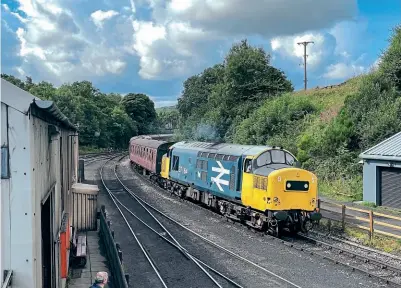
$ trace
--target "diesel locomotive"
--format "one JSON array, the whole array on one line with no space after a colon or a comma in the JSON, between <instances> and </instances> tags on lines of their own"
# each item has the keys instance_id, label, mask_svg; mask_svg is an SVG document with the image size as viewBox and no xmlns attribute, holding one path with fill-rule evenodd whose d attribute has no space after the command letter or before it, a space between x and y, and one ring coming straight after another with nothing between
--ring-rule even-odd
<instances>
[{"instance_id":1,"label":"diesel locomotive","mask_svg":"<svg viewBox=\"0 0 401 288\"><path fill-rule=\"evenodd\" d=\"M288 230L293 233L301 232L307 232L315 222L321 219L321 215L317 209L317 177L312 173L299 167L298 162L294 155L281 147L275 147L221 143L195 142L170 142L151 139L144 137L133 137L130 141L129 148L131 164L145 175L165 189L181 197L189 199L202 204L234 220L279 237L284 229Z\"/></svg>"}]
</instances>

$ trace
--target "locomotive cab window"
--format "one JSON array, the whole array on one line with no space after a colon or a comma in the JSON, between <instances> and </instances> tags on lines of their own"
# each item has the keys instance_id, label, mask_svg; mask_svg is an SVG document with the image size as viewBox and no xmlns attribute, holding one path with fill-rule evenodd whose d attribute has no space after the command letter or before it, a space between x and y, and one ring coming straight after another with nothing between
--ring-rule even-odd
<instances>
[{"instance_id":1,"label":"locomotive cab window","mask_svg":"<svg viewBox=\"0 0 401 288\"><path fill-rule=\"evenodd\" d=\"M177 156L173 156L173 163L172 170L177 171L178 171L179 167L179 157Z\"/></svg>"},{"instance_id":2,"label":"locomotive cab window","mask_svg":"<svg viewBox=\"0 0 401 288\"><path fill-rule=\"evenodd\" d=\"M244 172L249 173L251 173L252 169L252 159L245 159L244 164Z\"/></svg>"},{"instance_id":3,"label":"locomotive cab window","mask_svg":"<svg viewBox=\"0 0 401 288\"><path fill-rule=\"evenodd\" d=\"M285 164L285 152L281 150L273 150L275 149L271 150L271 158L273 163L284 164Z\"/></svg>"}]
</instances>

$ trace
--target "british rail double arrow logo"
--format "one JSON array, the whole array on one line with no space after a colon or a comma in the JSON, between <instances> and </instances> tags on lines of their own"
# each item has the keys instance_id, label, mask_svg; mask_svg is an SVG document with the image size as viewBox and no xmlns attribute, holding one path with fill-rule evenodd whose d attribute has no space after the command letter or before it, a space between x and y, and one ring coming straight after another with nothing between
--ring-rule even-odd
<instances>
[{"instance_id":1,"label":"british rail double arrow logo","mask_svg":"<svg viewBox=\"0 0 401 288\"><path fill-rule=\"evenodd\" d=\"M221 179L221 178L223 175L227 175L231 172L229 170L224 168L220 161L216 161L219 166L220 167L212 167L212 171L217 172L219 173L217 177L211 177L211 181L215 183L220 191L223 191L223 189L221 185L225 185L227 186L229 185L229 181Z\"/></svg>"}]
</instances>

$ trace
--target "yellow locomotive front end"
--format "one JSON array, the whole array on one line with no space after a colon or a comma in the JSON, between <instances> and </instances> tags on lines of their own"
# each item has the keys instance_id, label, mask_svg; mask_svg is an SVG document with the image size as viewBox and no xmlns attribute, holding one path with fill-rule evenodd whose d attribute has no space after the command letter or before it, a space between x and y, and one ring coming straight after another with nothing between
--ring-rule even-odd
<instances>
[{"instance_id":1,"label":"yellow locomotive front end","mask_svg":"<svg viewBox=\"0 0 401 288\"><path fill-rule=\"evenodd\" d=\"M267 229L278 235L283 228L287 228L292 232L296 232L300 231L307 232L313 223L321 218L321 214L316 210L317 206L317 178L314 173L293 166L298 162L291 153L282 149L273 148L256 155L250 155L246 157L244 164L241 199L243 205L264 213L262 217L253 213L255 224L259 225L266 224Z\"/></svg>"},{"instance_id":2,"label":"yellow locomotive front end","mask_svg":"<svg viewBox=\"0 0 401 288\"><path fill-rule=\"evenodd\" d=\"M311 212L316 209L317 201L317 180L315 175L307 170L296 168L283 168L269 173L268 180L268 184L266 204L266 210L299 210Z\"/></svg>"}]
</instances>

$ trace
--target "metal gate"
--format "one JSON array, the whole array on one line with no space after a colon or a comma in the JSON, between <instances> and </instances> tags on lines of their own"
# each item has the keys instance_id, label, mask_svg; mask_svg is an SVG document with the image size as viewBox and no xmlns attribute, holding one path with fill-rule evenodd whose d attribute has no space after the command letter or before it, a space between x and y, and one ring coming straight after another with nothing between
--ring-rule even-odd
<instances>
[{"instance_id":1,"label":"metal gate","mask_svg":"<svg viewBox=\"0 0 401 288\"><path fill-rule=\"evenodd\" d=\"M384 206L401 209L401 169L393 168L381 168L380 173L380 191L381 205Z\"/></svg>"},{"instance_id":2,"label":"metal gate","mask_svg":"<svg viewBox=\"0 0 401 288\"><path fill-rule=\"evenodd\" d=\"M99 189L97 185L92 185L80 183L75 183L72 187L72 201L73 209L72 222L72 226L78 231L89 231L97 229L97 197Z\"/></svg>"}]
</instances>

